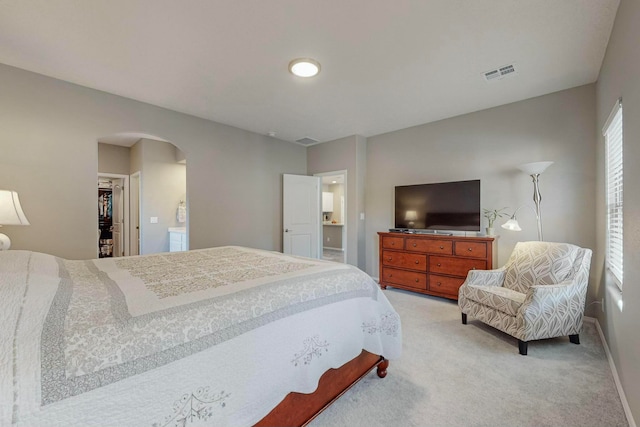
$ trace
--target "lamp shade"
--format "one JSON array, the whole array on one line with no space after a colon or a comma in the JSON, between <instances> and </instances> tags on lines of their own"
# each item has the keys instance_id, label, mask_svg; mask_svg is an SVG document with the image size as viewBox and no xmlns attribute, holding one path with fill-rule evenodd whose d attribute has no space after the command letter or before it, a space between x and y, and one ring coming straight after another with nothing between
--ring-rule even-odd
<instances>
[{"instance_id":1,"label":"lamp shade","mask_svg":"<svg viewBox=\"0 0 640 427\"><path fill-rule=\"evenodd\" d=\"M554 161L540 161L542 162L537 162L522 164L517 167L524 172L529 175L534 175L543 173Z\"/></svg>"},{"instance_id":2,"label":"lamp shade","mask_svg":"<svg viewBox=\"0 0 640 427\"><path fill-rule=\"evenodd\" d=\"M501 226L503 228L507 230L514 231L521 231L521 229L519 225L517 220L515 218L511 218Z\"/></svg>"},{"instance_id":3,"label":"lamp shade","mask_svg":"<svg viewBox=\"0 0 640 427\"><path fill-rule=\"evenodd\" d=\"M0 190L0 226L5 225L30 225L22 209L17 192L8 190Z\"/></svg>"}]
</instances>

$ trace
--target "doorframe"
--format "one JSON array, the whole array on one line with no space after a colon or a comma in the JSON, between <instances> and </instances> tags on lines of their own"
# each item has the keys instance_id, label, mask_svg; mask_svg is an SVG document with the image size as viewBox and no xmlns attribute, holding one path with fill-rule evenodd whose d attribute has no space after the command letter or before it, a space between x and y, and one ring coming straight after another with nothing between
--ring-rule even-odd
<instances>
[{"instance_id":1,"label":"doorframe","mask_svg":"<svg viewBox=\"0 0 640 427\"><path fill-rule=\"evenodd\" d=\"M124 256L129 256L129 243L130 235L128 227L129 221L129 175L110 173L98 172L97 177L100 178L110 178L123 179L123 220L125 225L122 230L123 238ZM99 241L96 242L96 248L100 247L99 246Z\"/></svg>"},{"instance_id":2,"label":"doorframe","mask_svg":"<svg viewBox=\"0 0 640 427\"><path fill-rule=\"evenodd\" d=\"M343 252L343 262L347 264L348 242L348 224L349 220L348 213L348 171L346 170L341 170L317 173L313 174L316 176L321 177L321 185L322 183L322 177L327 176L342 175L344 178L343 188L344 186L344 204L343 219L344 217L342 234ZM321 245L320 250L322 251L324 246L324 241L323 228L321 225ZM320 214L322 218L322 206ZM322 259L322 253L320 255L320 259ZM322 219L320 224L322 225Z\"/></svg>"},{"instance_id":3,"label":"doorframe","mask_svg":"<svg viewBox=\"0 0 640 427\"><path fill-rule=\"evenodd\" d=\"M141 171L137 171L130 175L133 178L137 179L138 185L138 198L137 202L138 206L137 228L138 232L137 244L138 246L137 255L141 255L143 234L142 225L142 175ZM129 243L132 244L135 239L131 238ZM130 226L134 226L133 222Z\"/></svg>"}]
</instances>

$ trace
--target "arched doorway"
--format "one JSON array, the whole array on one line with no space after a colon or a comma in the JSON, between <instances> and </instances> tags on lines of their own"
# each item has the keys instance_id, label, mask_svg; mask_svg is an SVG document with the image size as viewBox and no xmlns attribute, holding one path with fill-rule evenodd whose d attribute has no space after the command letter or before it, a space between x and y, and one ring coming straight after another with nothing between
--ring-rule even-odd
<instances>
[{"instance_id":1,"label":"arched doorway","mask_svg":"<svg viewBox=\"0 0 640 427\"><path fill-rule=\"evenodd\" d=\"M98 138L98 151L99 201L98 226L101 231L98 237L98 257L145 254L188 249L188 204L186 192L186 155L173 143L157 136L142 133L126 132ZM116 209L118 205L117 200L120 195L123 199L122 204L124 211L122 221L118 221ZM109 185L109 180L112 188L110 192L101 188Z\"/></svg>"}]
</instances>

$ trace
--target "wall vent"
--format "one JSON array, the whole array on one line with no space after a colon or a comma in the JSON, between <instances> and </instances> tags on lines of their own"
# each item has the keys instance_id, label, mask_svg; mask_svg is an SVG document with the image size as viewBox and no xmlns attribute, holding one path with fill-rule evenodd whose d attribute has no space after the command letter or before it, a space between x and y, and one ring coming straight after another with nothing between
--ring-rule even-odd
<instances>
[{"instance_id":1,"label":"wall vent","mask_svg":"<svg viewBox=\"0 0 640 427\"><path fill-rule=\"evenodd\" d=\"M297 140L296 141L296 142L302 145L307 146L313 145L319 143L319 141L315 139L308 137L304 137Z\"/></svg>"},{"instance_id":2,"label":"wall vent","mask_svg":"<svg viewBox=\"0 0 640 427\"><path fill-rule=\"evenodd\" d=\"M508 76L516 75L517 71L515 63L499 67L495 69L484 72L483 76L486 81L496 81Z\"/></svg>"}]
</instances>

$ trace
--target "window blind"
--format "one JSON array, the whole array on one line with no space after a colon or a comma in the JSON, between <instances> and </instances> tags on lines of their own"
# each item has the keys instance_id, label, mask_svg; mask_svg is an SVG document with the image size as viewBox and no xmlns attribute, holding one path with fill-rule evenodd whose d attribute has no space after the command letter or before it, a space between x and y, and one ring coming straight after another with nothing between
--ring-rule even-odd
<instances>
[{"instance_id":1,"label":"window blind","mask_svg":"<svg viewBox=\"0 0 640 427\"><path fill-rule=\"evenodd\" d=\"M606 255L608 268L611 272L618 286L622 289L623 279L623 112L621 100L618 100L603 130L606 148L606 183L607 205L607 251Z\"/></svg>"}]
</instances>

